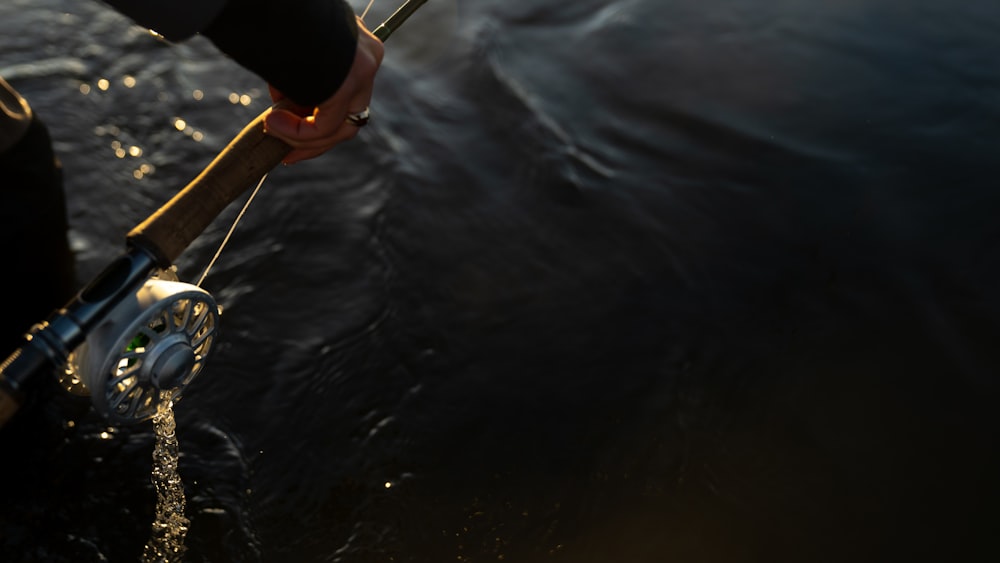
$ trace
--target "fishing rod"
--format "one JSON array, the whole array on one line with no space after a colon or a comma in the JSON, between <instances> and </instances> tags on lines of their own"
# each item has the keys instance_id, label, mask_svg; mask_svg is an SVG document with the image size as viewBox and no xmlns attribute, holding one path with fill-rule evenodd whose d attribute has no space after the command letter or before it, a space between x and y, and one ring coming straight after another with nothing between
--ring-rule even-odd
<instances>
[{"instance_id":1,"label":"fishing rod","mask_svg":"<svg viewBox=\"0 0 1000 563\"><path fill-rule=\"evenodd\" d=\"M175 400L202 369L217 336L220 310L212 296L200 287L180 282L172 271L175 260L213 222L221 212L281 162L293 148L285 142L264 133L264 120L274 105L249 122L201 173L177 194L127 234L125 253L111 263L67 304L30 329L21 346L0 364L0 429L15 414L34 380L44 374L57 374L64 387L77 394L90 395L95 409L114 424L146 421L156 413L164 390ZM371 33L384 43L426 0L408 0Z\"/></svg>"}]
</instances>

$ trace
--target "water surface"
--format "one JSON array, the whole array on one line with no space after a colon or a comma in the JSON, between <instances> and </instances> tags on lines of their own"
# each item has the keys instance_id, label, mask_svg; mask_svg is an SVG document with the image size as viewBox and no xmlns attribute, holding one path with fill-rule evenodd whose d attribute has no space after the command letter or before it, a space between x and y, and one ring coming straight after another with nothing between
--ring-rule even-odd
<instances>
[{"instance_id":1,"label":"water surface","mask_svg":"<svg viewBox=\"0 0 1000 563\"><path fill-rule=\"evenodd\" d=\"M996 560L998 370L1000 247L997 141L1000 131L1000 6L993 2L850 0L833 3L637 0L435 2L392 37L378 82L372 122L357 139L320 159L275 171L205 285L225 307L218 353L175 408L191 526L187 540L190 561L482 561L659 562ZM26 94L50 127L65 170L73 240L84 282L122 251L124 234L190 179L267 103L261 83L200 40L166 46L94 2L8 0L0 9L0 73ZM3 509L0 546L4 561L136 561L156 503L149 479L150 427L109 428L65 400L41 415L29 455L34 475ZM182 279L195 279L236 215L233 208L179 260ZM372 22L392 10L377 2Z\"/></svg>"}]
</instances>

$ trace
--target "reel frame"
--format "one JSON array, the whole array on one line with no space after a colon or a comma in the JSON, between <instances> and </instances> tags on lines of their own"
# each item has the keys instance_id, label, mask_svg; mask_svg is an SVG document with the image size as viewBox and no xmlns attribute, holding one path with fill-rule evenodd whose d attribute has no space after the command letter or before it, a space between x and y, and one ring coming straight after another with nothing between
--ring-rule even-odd
<instances>
[{"instance_id":1,"label":"reel frame","mask_svg":"<svg viewBox=\"0 0 1000 563\"><path fill-rule=\"evenodd\" d=\"M96 409L112 423L134 423L150 419L156 414L165 392L174 401L178 400L187 386L202 370L216 338L221 310L210 294L199 287L179 282L172 271L160 271L146 281L140 289L120 302L104 321L88 334L85 342L70 354L65 372L60 378L64 388L76 394L89 394Z\"/></svg>"}]
</instances>

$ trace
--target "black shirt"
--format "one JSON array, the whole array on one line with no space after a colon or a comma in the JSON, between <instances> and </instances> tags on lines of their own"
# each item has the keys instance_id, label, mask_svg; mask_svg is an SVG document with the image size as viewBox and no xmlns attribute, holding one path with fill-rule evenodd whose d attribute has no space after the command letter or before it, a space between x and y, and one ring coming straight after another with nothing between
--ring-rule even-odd
<instances>
[{"instance_id":1,"label":"black shirt","mask_svg":"<svg viewBox=\"0 0 1000 563\"><path fill-rule=\"evenodd\" d=\"M199 33L207 37L222 51L246 68L252 71L297 103L304 105L316 105L331 96L344 80L353 62L357 43L357 24L352 8L342 0L103 0L138 23L149 28L171 41L181 41Z\"/></svg>"}]
</instances>

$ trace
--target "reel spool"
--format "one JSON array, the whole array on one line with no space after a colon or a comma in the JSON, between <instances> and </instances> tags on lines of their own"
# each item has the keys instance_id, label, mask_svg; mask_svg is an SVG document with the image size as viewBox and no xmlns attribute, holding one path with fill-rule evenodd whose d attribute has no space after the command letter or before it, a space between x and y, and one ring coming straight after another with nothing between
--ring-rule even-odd
<instances>
[{"instance_id":1,"label":"reel spool","mask_svg":"<svg viewBox=\"0 0 1000 563\"><path fill-rule=\"evenodd\" d=\"M70 356L61 382L66 389L78 395L89 395L96 410L113 423L136 423L152 418L158 411L162 392L167 391L171 400L176 401L184 389L201 371L215 339L221 310L209 293L197 286L179 282L173 272L162 271L157 275L148 279L136 293L121 301L107 317Z\"/></svg>"}]
</instances>

